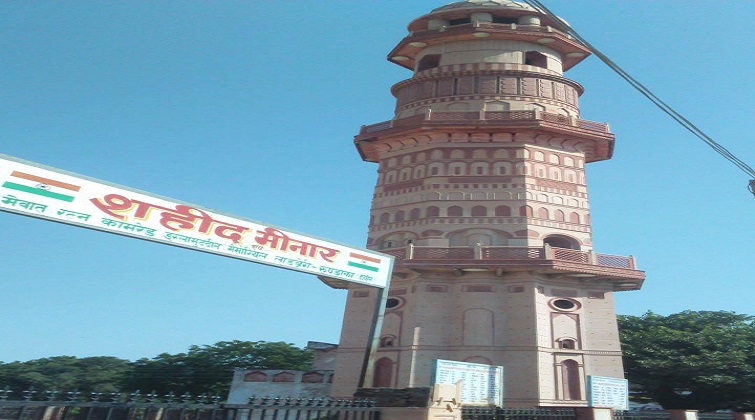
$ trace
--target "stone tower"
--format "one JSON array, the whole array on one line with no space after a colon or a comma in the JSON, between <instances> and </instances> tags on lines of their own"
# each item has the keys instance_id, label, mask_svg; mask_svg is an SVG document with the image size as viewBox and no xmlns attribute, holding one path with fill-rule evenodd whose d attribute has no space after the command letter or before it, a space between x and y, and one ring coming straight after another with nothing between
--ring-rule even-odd
<instances>
[{"instance_id":1,"label":"stone tower","mask_svg":"<svg viewBox=\"0 0 755 420\"><path fill-rule=\"evenodd\" d=\"M525 4L502 0L471 0L448 4L410 22L408 35L390 52L389 60L414 72L411 78L396 83L390 90L397 99L394 119L363 127L354 140L363 160L379 164L371 212L368 247L397 257L376 361L373 387L429 387L436 358L504 366L506 406L585 405L587 374L624 378L612 292L639 289L645 277L630 257L598 254L592 248L589 208L584 164L611 158L615 139L607 124L582 120L577 101L584 88L562 74L590 54L585 47L554 27L547 17ZM332 395L349 397L356 389L377 292L358 285L350 285Z\"/></svg>"}]
</instances>

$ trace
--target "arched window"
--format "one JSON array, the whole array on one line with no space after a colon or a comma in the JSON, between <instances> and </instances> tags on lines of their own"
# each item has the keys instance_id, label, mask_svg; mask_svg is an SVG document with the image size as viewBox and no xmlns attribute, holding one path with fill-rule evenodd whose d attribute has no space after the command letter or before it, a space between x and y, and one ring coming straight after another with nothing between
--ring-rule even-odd
<instances>
[{"instance_id":1,"label":"arched window","mask_svg":"<svg viewBox=\"0 0 755 420\"><path fill-rule=\"evenodd\" d=\"M409 219L411 220L415 220L420 218L421 216L420 210L419 208L415 208L411 210L409 214Z\"/></svg>"},{"instance_id":2,"label":"arched window","mask_svg":"<svg viewBox=\"0 0 755 420\"><path fill-rule=\"evenodd\" d=\"M559 348L564 349L576 349L576 341L572 339L567 338L563 338L563 339L558 340L558 344Z\"/></svg>"},{"instance_id":3,"label":"arched window","mask_svg":"<svg viewBox=\"0 0 755 420\"><path fill-rule=\"evenodd\" d=\"M579 214L575 212L571 212L569 216L569 221L572 223L579 224L580 222L580 218Z\"/></svg>"},{"instance_id":4,"label":"arched window","mask_svg":"<svg viewBox=\"0 0 755 420\"><path fill-rule=\"evenodd\" d=\"M565 221L565 215L563 211L557 209L554 213L554 219L557 221Z\"/></svg>"},{"instance_id":5,"label":"arched window","mask_svg":"<svg viewBox=\"0 0 755 420\"><path fill-rule=\"evenodd\" d=\"M263 372L259 371L254 371L248 373L244 375L243 381L246 382L265 382L268 375Z\"/></svg>"},{"instance_id":6,"label":"arched window","mask_svg":"<svg viewBox=\"0 0 755 420\"><path fill-rule=\"evenodd\" d=\"M273 376L272 381L273 382L294 382L295 376L293 373L289 372L281 372Z\"/></svg>"},{"instance_id":7,"label":"arched window","mask_svg":"<svg viewBox=\"0 0 755 420\"><path fill-rule=\"evenodd\" d=\"M390 213L382 213L380 216L379 222L382 223L389 223L390 221Z\"/></svg>"},{"instance_id":8,"label":"arched window","mask_svg":"<svg viewBox=\"0 0 755 420\"><path fill-rule=\"evenodd\" d=\"M472 216L487 216L487 208L484 206L476 206L472 208L471 213Z\"/></svg>"},{"instance_id":9,"label":"arched window","mask_svg":"<svg viewBox=\"0 0 755 420\"><path fill-rule=\"evenodd\" d=\"M386 357L379 359L375 362L375 370L373 382L372 386L376 388L381 387L391 387L393 384L392 376L393 378L393 366L394 364L392 360Z\"/></svg>"},{"instance_id":10,"label":"arched window","mask_svg":"<svg viewBox=\"0 0 755 420\"><path fill-rule=\"evenodd\" d=\"M438 217L440 213L440 209L438 207L434 206L431 206L427 208L426 213L426 217Z\"/></svg>"},{"instance_id":11,"label":"arched window","mask_svg":"<svg viewBox=\"0 0 755 420\"><path fill-rule=\"evenodd\" d=\"M552 247L579 250L580 248L578 241L572 238L566 236L560 235L550 235L543 240L543 243L548 245Z\"/></svg>"},{"instance_id":12,"label":"arched window","mask_svg":"<svg viewBox=\"0 0 755 420\"><path fill-rule=\"evenodd\" d=\"M452 206L447 209L447 215L449 216L458 217L463 216L463 211L462 207L458 206Z\"/></svg>"},{"instance_id":13,"label":"arched window","mask_svg":"<svg viewBox=\"0 0 755 420\"><path fill-rule=\"evenodd\" d=\"M394 220L396 222L400 222L404 221L405 217L405 212L403 211L397 211L395 215Z\"/></svg>"},{"instance_id":14,"label":"arched window","mask_svg":"<svg viewBox=\"0 0 755 420\"><path fill-rule=\"evenodd\" d=\"M308 372L302 375L302 383L322 383L324 380L324 375L317 372Z\"/></svg>"},{"instance_id":15,"label":"arched window","mask_svg":"<svg viewBox=\"0 0 755 420\"><path fill-rule=\"evenodd\" d=\"M542 207L538 209L538 218L545 219L549 219L549 211L545 208Z\"/></svg>"},{"instance_id":16,"label":"arched window","mask_svg":"<svg viewBox=\"0 0 755 420\"><path fill-rule=\"evenodd\" d=\"M532 217L533 215L533 211L532 207L528 206L521 206L519 210L519 216L526 217Z\"/></svg>"},{"instance_id":17,"label":"arched window","mask_svg":"<svg viewBox=\"0 0 755 420\"><path fill-rule=\"evenodd\" d=\"M495 215L498 216L511 216L511 208L507 206L497 206L495 209Z\"/></svg>"},{"instance_id":18,"label":"arched window","mask_svg":"<svg viewBox=\"0 0 755 420\"><path fill-rule=\"evenodd\" d=\"M579 365L577 361L569 359L562 362L562 380L564 400L577 400L581 399L581 391L580 380Z\"/></svg>"},{"instance_id":19,"label":"arched window","mask_svg":"<svg viewBox=\"0 0 755 420\"><path fill-rule=\"evenodd\" d=\"M393 347L397 346L396 337L392 335L387 335L380 338L380 347Z\"/></svg>"}]
</instances>

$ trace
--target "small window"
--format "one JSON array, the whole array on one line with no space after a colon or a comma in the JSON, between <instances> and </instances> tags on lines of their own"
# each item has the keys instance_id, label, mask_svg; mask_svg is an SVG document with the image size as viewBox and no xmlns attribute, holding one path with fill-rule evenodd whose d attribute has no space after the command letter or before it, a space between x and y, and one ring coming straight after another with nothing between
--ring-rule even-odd
<instances>
[{"instance_id":1,"label":"small window","mask_svg":"<svg viewBox=\"0 0 755 420\"><path fill-rule=\"evenodd\" d=\"M403 302L404 301L399 298L392 297L387 299L386 304L386 309L394 309L400 307Z\"/></svg>"},{"instance_id":2,"label":"small window","mask_svg":"<svg viewBox=\"0 0 755 420\"><path fill-rule=\"evenodd\" d=\"M380 342L380 347L392 347L396 346L396 337L392 335L389 335L381 337Z\"/></svg>"},{"instance_id":3,"label":"small window","mask_svg":"<svg viewBox=\"0 0 755 420\"><path fill-rule=\"evenodd\" d=\"M465 24L471 23L471 18L460 18L462 19L458 19L450 20L449 23L450 26Z\"/></svg>"},{"instance_id":4,"label":"small window","mask_svg":"<svg viewBox=\"0 0 755 420\"><path fill-rule=\"evenodd\" d=\"M576 349L576 344L575 340L571 339L563 339L559 340L559 347L562 349Z\"/></svg>"},{"instance_id":5,"label":"small window","mask_svg":"<svg viewBox=\"0 0 755 420\"><path fill-rule=\"evenodd\" d=\"M497 206L495 209L495 215L498 216L511 216L511 208L507 206Z\"/></svg>"},{"instance_id":6,"label":"small window","mask_svg":"<svg viewBox=\"0 0 755 420\"><path fill-rule=\"evenodd\" d=\"M248 382L265 382L268 376L264 373L259 371L253 371L255 372L251 372L244 375L243 381Z\"/></svg>"},{"instance_id":7,"label":"small window","mask_svg":"<svg viewBox=\"0 0 755 420\"><path fill-rule=\"evenodd\" d=\"M459 217L463 216L463 211L462 207L458 206L452 206L448 208L447 212L448 216L453 217Z\"/></svg>"},{"instance_id":8,"label":"small window","mask_svg":"<svg viewBox=\"0 0 755 420\"><path fill-rule=\"evenodd\" d=\"M437 54L430 54L423 57L418 63L416 71L418 72L437 67L440 65L441 56Z\"/></svg>"},{"instance_id":9,"label":"small window","mask_svg":"<svg viewBox=\"0 0 755 420\"><path fill-rule=\"evenodd\" d=\"M527 51L525 54L524 64L543 68L547 68L547 57L541 53L534 51Z\"/></svg>"},{"instance_id":10,"label":"small window","mask_svg":"<svg viewBox=\"0 0 755 420\"><path fill-rule=\"evenodd\" d=\"M573 311L579 309L580 307L579 303L576 300L564 298L557 298L559 299L554 299L549 302L551 306L555 309L562 311Z\"/></svg>"},{"instance_id":11,"label":"small window","mask_svg":"<svg viewBox=\"0 0 755 420\"><path fill-rule=\"evenodd\" d=\"M506 17L493 17L492 23L505 24L514 24L518 23L517 19L516 18Z\"/></svg>"},{"instance_id":12,"label":"small window","mask_svg":"<svg viewBox=\"0 0 755 420\"><path fill-rule=\"evenodd\" d=\"M295 374L288 372L281 372L273 376L272 382L294 382L295 378Z\"/></svg>"},{"instance_id":13,"label":"small window","mask_svg":"<svg viewBox=\"0 0 755 420\"><path fill-rule=\"evenodd\" d=\"M487 208L483 206L476 206L472 208L471 213L472 216L487 216Z\"/></svg>"},{"instance_id":14,"label":"small window","mask_svg":"<svg viewBox=\"0 0 755 420\"><path fill-rule=\"evenodd\" d=\"M495 291L493 287L494 286L484 285L466 285L468 286L463 286L463 292L482 293L491 293Z\"/></svg>"}]
</instances>

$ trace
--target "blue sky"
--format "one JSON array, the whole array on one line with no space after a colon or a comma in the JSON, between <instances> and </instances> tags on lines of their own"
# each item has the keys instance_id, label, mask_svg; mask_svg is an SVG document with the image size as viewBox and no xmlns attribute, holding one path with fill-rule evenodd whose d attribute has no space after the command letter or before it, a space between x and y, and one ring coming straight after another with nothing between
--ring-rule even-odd
<instances>
[{"instance_id":1,"label":"blue sky","mask_svg":"<svg viewBox=\"0 0 755 420\"><path fill-rule=\"evenodd\" d=\"M261 1L69 2L9 0L0 3L0 152L359 247L364 244L376 166L360 161L351 141L361 126L391 119L394 103L388 87L412 74L384 59L406 32L407 22L445 3L425 0L365 2L323 0ZM288 341L302 346L308 340L338 342L345 292L328 288L312 276L0 212L0 291L4 316L0 317L0 362L60 355L89 356L108 355L131 359L185 351L189 345L229 340ZM609 123L618 140L614 159L587 166L596 252L635 256L648 278L642 291L617 293L617 311L622 314L671 313L683 310L728 310L752 314L755 265L753 254L755 199L746 189L747 177L643 99L593 56L566 74L585 86L581 118ZM546 0L546 5L570 22L581 34L744 161L755 164L751 133L755 99L752 87L755 2L740 0L712 2L660 1Z\"/></svg>"}]
</instances>

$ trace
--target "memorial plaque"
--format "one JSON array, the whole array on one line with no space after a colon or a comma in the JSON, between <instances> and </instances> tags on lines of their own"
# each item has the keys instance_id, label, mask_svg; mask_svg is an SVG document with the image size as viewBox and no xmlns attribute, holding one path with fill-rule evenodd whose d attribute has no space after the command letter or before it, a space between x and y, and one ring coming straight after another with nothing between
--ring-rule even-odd
<instances>
[{"instance_id":1,"label":"memorial plaque","mask_svg":"<svg viewBox=\"0 0 755 420\"><path fill-rule=\"evenodd\" d=\"M624 410L628 410L628 380L621 378L617 378L588 375L588 403L590 407L610 408Z\"/></svg>"},{"instance_id":2,"label":"memorial plaque","mask_svg":"<svg viewBox=\"0 0 755 420\"><path fill-rule=\"evenodd\" d=\"M437 359L436 363L434 384L455 384L461 380L461 403L469 405L490 405L503 406L503 367L490 365Z\"/></svg>"}]
</instances>

